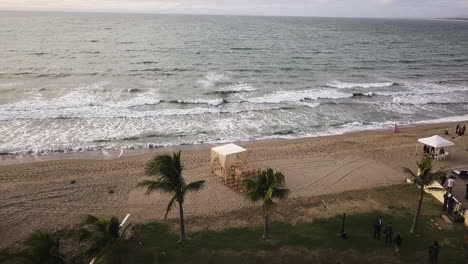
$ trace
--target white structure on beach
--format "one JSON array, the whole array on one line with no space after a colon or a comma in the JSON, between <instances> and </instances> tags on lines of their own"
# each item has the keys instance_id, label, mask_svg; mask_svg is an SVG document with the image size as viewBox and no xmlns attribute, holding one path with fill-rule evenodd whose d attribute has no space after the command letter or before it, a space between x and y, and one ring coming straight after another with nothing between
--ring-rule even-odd
<instances>
[{"instance_id":1,"label":"white structure on beach","mask_svg":"<svg viewBox=\"0 0 468 264\"><path fill-rule=\"evenodd\" d=\"M424 138L420 138L418 139L418 143L421 143L427 145L436 149L444 148L449 147L453 147L452 152L452 156L453 158L454 148L454 143L444 138L437 135L435 135L430 137ZM416 149L418 145L419 144L416 144Z\"/></svg>"},{"instance_id":2,"label":"white structure on beach","mask_svg":"<svg viewBox=\"0 0 468 264\"><path fill-rule=\"evenodd\" d=\"M218 157L221 165L221 172L223 175L234 165L236 161L240 161L245 168L247 167L247 150L237 145L231 143L226 145L211 148L211 167L213 170L213 163Z\"/></svg>"}]
</instances>

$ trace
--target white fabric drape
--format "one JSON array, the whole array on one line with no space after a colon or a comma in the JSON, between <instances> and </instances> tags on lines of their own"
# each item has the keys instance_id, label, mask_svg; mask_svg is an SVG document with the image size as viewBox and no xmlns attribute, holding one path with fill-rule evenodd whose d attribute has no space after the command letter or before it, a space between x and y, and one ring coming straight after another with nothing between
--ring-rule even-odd
<instances>
[{"instance_id":1,"label":"white fabric drape","mask_svg":"<svg viewBox=\"0 0 468 264\"><path fill-rule=\"evenodd\" d=\"M432 147L437 148L452 146L454 145L454 143L441 137L437 135L434 136L425 138L422 138L418 139L418 142L428 145Z\"/></svg>"},{"instance_id":2,"label":"white fabric drape","mask_svg":"<svg viewBox=\"0 0 468 264\"><path fill-rule=\"evenodd\" d=\"M213 163L216 158L219 158L220 164L224 171L228 169L238 160L245 166L247 166L247 150L241 147L234 144L228 144L222 146L211 148L211 167L213 167Z\"/></svg>"}]
</instances>

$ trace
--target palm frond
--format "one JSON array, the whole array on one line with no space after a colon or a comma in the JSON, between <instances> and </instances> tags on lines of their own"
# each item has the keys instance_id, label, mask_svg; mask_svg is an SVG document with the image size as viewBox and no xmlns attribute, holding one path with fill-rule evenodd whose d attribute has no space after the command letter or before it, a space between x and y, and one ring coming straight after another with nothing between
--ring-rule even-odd
<instances>
[{"instance_id":1,"label":"palm frond","mask_svg":"<svg viewBox=\"0 0 468 264\"><path fill-rule=\"evenodd\" d=\"M290 190L288 189L282 188L278 188L274 190L273 194L273 198L275 198L281 200L285 199L289 196L290 192Z\"/></svg>"},{"instance_id":2,"label":"palm frond","mask_svg":"<svg viewBox=\"0 0 468 264\"><path fill-rule=\"evenodd\" d=\"M109 235L111 239L116 239L119 237L120 223L120 222L117 217L111 217L106 230Z\"/></svg>"},{"instance_id":3,"label":"palm frond","mask_svg":"<svg viewBox=\"0 0 468 264\"><path fill-rule=\"evenodd\" d=\"M164 193L171 193L175 191L177 189L173 185L167 182L163 181L143 180L145 181L141 182L136 186L138 188L143 187L147 188L145 194L148 195L155 191L160 191Z\"/></svg>"},{"instance_id":4,"label":"palm frond","mask_svg":"<svg viewBox=\"0 0 468 264\"><path fill-rule=\"evenodd\" d=\"M169 183L175 187L175 188L180 190L185 183L182 177L182 166L180 158L180 152L172 154L172 156L168 154L164 154L156 156L146 164L145 169L145 174L148 176L158 176L160 181L164 181Z\"/></svg>"},{"instance_id":5,"label":"palm frond","mask_svg":"<svg viewBox=\"0 0 468 264\"><path fill-rule=\"evenodd\" d=\"M181 151L177 151L179 152L174 152L172 158L173 160L173 164L177 172L181 175L182 173L183 168L181 160Z\"/></svg>"},{"instance_id":6,"label":"palm frond","mask_svg":"<svg viewBox=\"0 0 468 264\"><path fill-rule=\"evenodd\" d=\"M177 198L177 196L173 196L175 197L172 197L166 209L165 216L164 214L164 219L167 219L167 216L170 211L174 205L174 203Z\"/></svg>"},{"instance_id":7,"label":"palm frond","mask_svg":"<svg viewBox=\"0 0 468 264\"><path fill-rule=\"evenodd\" d=\"M185 193L187 191L192 192L196 192L202 189L204 186L205 181L203 180L199 180L201 181L196 181L189 184L184 187L183 193Z\"/></svg>"},{"instance_id":8,"label":"palm frond","mask_svg":"<svg viewBox=\"0 0 468 264\"><path fill-rule=\"evenodd\" d=\"M94 224L95 223L99 220L98 218L94 216L89 214L90 215L86 215L84 219L84 223L88 225Z\"/></svg>"},{"instance_id":9,"label":"palm frond","mask_svg":"<svg viewBox=\"0 0 468 264\"><path fill-rule=\"evenodd\" d=\"M115 240L120 237L120 223L117 217L105 218L100 219L94 216L88 216L86 220L93 220L91 221L85 221L86 227L81 231L83 235L81 239L87 240L92 242L92 244L88 251L89 254L95 254L100 251L105 247L110 244Z\"/></svg>"},{"instance_id":10,"label":"palm frond","mask_svg":"<svg viewBox=\"0 0 468 264\"><path fill-rule=\"evenodd\" d=\"M35 263L64 263L64 259L60 256L59 247L59 240L53 237L50 233L43 231L35 231L27 238L25 242L25 246L27 246L27 254L26 259L30 259Z\"/></svg>"},{"instance_id":11,"label":"palm frond","mask_svg":"<svg viewBox=\"0 0 468 264\"><path fill-rule=\"evenodd\" d=\"M404 167L403 168L404 173L405 173L412 177L412 178L416 178L418 177L411 169Z\"/></svg>"},{"instance_id":12,"label":"palm frond","mask_svg":"<svg viewBox=\"0 0 468 264\"><path fill-rule=\"evenodd\" d=\"M289 195L289 190L284 188L278 188L284 186L285 182L284 176L281 172L275 171L271 168L267 168L266 170L259 171L259 172L255 180L249 179L244 179L242 183L245 190L245 194L246 198L253 202L263 201L263 206L265 211L269 211L275 204L275 198L280 200L285 198Z\"/></svg>"},{"instance_id":13,"label":"palm frond","mask_svg":"<svg viewBox=\"0 0 468 264\"><path fill-rule=\"evenodd\" d=\"M407 168L403 168L404 172L413 177L413 182L419 186L423 186L424 187L430 185L439 178L443 175L445 175L445 173L441 168L437 171L433 172L432 170L434 166L433 161L434 163L434 159L430 156L424 156L420 161L416 162L418 170L418 174L415 174L414 172Z\"/></svg>"},{"instance_id":14,"label":"palm frond","mask_svg":"<svg viewBox=\"0 0 468 264\"><path fill-rule=\"evenodd\" d=\"M251 179L245 179L242 181L242 185L243 185L245 190L245 194L248 199L253 202L256 202L262 199L262 197L259 191L258 190L258 186L259 180L255 181Z\"/></svg>"}]
</instances>

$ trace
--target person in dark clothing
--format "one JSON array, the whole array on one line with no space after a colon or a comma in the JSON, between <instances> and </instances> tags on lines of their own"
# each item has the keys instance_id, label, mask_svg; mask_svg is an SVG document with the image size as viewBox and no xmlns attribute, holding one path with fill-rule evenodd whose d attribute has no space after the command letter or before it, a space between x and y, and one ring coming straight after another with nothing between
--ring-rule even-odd
<instances>
[{"instance_id":1,"label":"person in dark clothing","mask_svg":"<svg viewBox=\"0 0 468 264\"><path fill-rule=\"evenodd\" d=\"M395 255L399 256L397 255L399 255L399 250L401 246L402 242L402 238L401 238L400 234L397 234L397 235L394 241L395 249Z\"/></svg>"},{"instance_id":2,"label":"person in dark clothing","mask_svg":"<svg viewBox=\"0 0 468 264\"><path fill-rule=\"evenodd\" d=\"M449 214L453 213L454 208L456 203L455 200L451 194L449 192L447 202L447 210Z\"/></svg>"},{"instance_id":3,"label":"person in dark clothing","mask_svg":"<svg viewBox=\"0 0 468 264\"><path fill-rule=\"evenodd\" d=\"M429 263L432 264L437 264L438 262L438 258L440 250L439 245L437 240L436 240L433 245L432 244L429 248Z\"/></svg>"},{"instance_id":4,"label":"person in dark clothing","mask_svg":"<svg viewBox=\"0 0 468 264\"><path fill-rule=\"evenodd\" d=\"M430 149L430 153L433 154L435 154L435 147L431 147Z\"/></svg>"},{"instance_id":5,"label":"person in dark clothing","mask_svg":"<svg viewBox=\"0 0 468 264\"><path fill-rule=\"evenodd\" d=\"M444 134L447 135L449 135L449 132L446 130L444 130Z\"/></svg>"},{"instance_id":6,"label":"person in dark clothing","mask_svg":"<svg viewBox=\"0 0 468 264\"><path fill-rule=\"evenodd\" d=\"M424 154L428 154L429 152L429 147L425 144L423 148L423 152Z\"/></svg>"},{"instance_id":7,"label":"person in dark clothing","mask_svg":"<svg viewBox=\"0 0 468 264\"><path fill-rule=\"evenodd\" d=\"M467 201L468 199L468 184L465 184L466 188L465 193L466 191L465 198Z\"/></svg>"},{"instance_id":8,"label":"person in dark clothing","mask_svg":"<svg viewBox=\"0 0 468 264\"><path fill-rule=\"evenodd\" d=\"M443 202L443 210L446 211L447 209L448 202L449 192L447 191L443 196L444 201Z\"/></svg>"},{"instance_id":9,"label":"person in dark clothing","mask_svg":"<svg viewBox=\"0 0 468 264\"><path fill-rule=\"evenodd\" d=\"M385 241L386 243L390 244L392 243L392 239L393 231L392 226L389 224L388 224L383 233L385 234Z\"/></svg>"},{"instance_id":10,"label":"person in dark clothing","mask_svg":"<svg viewBox=\"0 0 468 264\"><path fill-rule=\"evenodd\" d=\"M458 135L459 135L460 125L461 124L457 124L455 134Z\"/></svg>"},{"instance_id":11,"label":"person in dark clothing","mask_svg":"<svg viewBox=\"0 0 468 264\"><path fill-rule=\"evenodd\" d=\"M438 179L440 179L440 183L442 186L443 187L447 179L447 177L445 174L443 175Z\"/></svg>"},{"instance_id":12,"label":"person in dark clothing","mask_svg":"<svg viewBox=\"0 0 468 264\"><path fill-rule=\"evenodd\" d=\"M380 224L378 219L375 220L377 221L375 221L373 226L374 230L374 239L376 239L380 240L381 225Z\"/></svg>"}]
</instances>

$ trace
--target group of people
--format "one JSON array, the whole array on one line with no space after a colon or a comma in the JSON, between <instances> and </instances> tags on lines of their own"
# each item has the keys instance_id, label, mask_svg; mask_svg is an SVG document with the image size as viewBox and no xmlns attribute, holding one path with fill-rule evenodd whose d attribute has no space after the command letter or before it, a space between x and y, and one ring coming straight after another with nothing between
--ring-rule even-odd
<instances>
[{"instance_id":1,"label":"group of people","mask_svg":"<svg viewBox=\"0 0 468 264\"><path fill-rule=\"evenodd\" d=\"M447 193L452 193L453 189L453 188L455 184L456 177L452 175L451 176L447 178L447 176L445 174L440 177L440 184L446 189ZM447 183L447 185L444 184Z\"/></svg>"},{"instance_id":2,"label":"group of people","mask_svg":"<svg viewBox=\"0 0 468 264\"><path fill-rule=\"evenodd\" d=\"M373 225L374 231L374 239L380 240L380 237L383 226L383 221L381 217L382 216L378 216L375 221ZM383 233L385 236L385 243L388 244L392 244L393 232L393 227L389 224L384 228ZM399 255L399 250L402 243L402 239L400 235L401 234L397 234L393 242L394 244L395 251L395 255Z\"/></svg>"},{"instance_id":3,"label":"group of people","mask_svg":"<svg viewBox=\"0 0 468 264\"><path fill-rule=\"evenodd\" d=\"M440 248L437 240L429 247L428 251L429 263L434 264L438 264L438 259ZM383 226L383 221L381 216L378 216L375 221L373 225L374 231L374 239L380 240L380 236ZM385 244L392 244L393 233L393 229L390 223L384 228L383 233L385 236ZM399 251L402 244L402 239L400 235L401 234L397 234L393 242L395 251L395 255L399 256Z\"/></svg>"},{"instance_id":4,"label":"group of people","mask_svg":"<svg viewBox=\"0 0 468 264\"><path fill-rule=\"evenodd\" d=\"M437 152L436 154L436 148L434 147L429 146L425 144L423 147L423 150L424 154L432 155L439 154L445 154L445 150L444 148L440 148Z\"/></svg>"},{"instance_id":5,"label":"group of people","mask_svg":"<svg viewBox=\"0 0 468 264\"><path fill-rule=\"evenodd\" d=\"M461 126L460 124L457 124L455 134L456 132L456 135L460 136L464 136L465 130L465 125Z\"/></svg>"}]
</instances>

